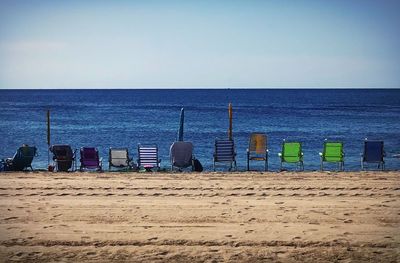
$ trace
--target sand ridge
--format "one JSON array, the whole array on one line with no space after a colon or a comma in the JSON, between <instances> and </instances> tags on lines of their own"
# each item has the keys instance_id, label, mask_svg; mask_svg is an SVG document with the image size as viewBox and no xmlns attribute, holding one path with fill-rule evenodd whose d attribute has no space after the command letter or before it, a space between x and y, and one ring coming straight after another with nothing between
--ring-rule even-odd
<instances>
[{"instance_id":1,"label":"sand ridge","mask_svg":"<svg viewBox=\"0 0 400 263\"><path fill-rule=\"evenodd\" d=\"M394 172L304 172L262 173L258 172L240 173L85 173L57 173L36 172L32 173L3 173L0 177L0 261L52 261L57 260L72 261L131 261L143 262L164 261L193 262L248 261L254 262L273 261L289 262L304 261L378 261L393 262L400 261L400 172Z\"/></svg>"}]
</instances>

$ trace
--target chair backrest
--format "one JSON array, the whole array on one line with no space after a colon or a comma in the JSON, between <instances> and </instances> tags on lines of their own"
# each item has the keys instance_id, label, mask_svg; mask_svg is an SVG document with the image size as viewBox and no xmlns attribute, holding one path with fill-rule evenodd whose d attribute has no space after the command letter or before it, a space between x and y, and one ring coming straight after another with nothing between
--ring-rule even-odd
<instances>
[{"instance_id":1,"label":"chair backrest","mask_svg":"<svg viewBox=\"0 0 400 263\"><path fill-rule=\"evenodd\" d=\"M13 157L12 164L12 169L15 170L19 170L17 171L23 170L28 167L30 167L34 157L36 156L37 148L33 146L21 146L16 152Z\"/></svg>"},{"instance_id":2,"label":"chair backrest","mask_svg":"<svg viewBox=\"0 0 400 263\"><path fill-rule=\"evenodd\" d=\"M289 162L298 162L301 160L301 156L302 146L300 142L288 142L284 141L282 145L282 157L284 161Z\"/></svg>"},{"instance_id":3,"label":"chair backrest","mask_svg":"<svg viewBox=\"0 0 400 263\"><path fill-rule=\"evenodd\" d=\"M323 156L323 160L325 161L332 162L336 162L343 161L343 142L326 142L328 141L324 142Z\"/></svg>"},{"instance_id":4,"label":"chair backrest","mask_svg":"<svg viewBox=\"0 0 400 263\"><path fill-rule=\"evenodd\" d=\"M72 167L72 163L74 159L74 153L70 145L51 145L50 150L53 154L53 160L56 160L57 168L58 171L67 171Z\"/></svg>"},{"instance_id":5,"label":"chair backrest","mask_svg":"<svg viewBox=\"0 0 400 263\"><path fill-rule=\"evenodd\" d=\"M156 145L152 145L146 146L139 144L138 147L138 165L144 167L158 167L159 163L158 152L158 146Z\"/></svg>"},{"instance_id":6,"label":"chair backrest","mask_svg":"<svg viewBox=\"0 0 400 263\"><path fill-rule=\"evenodd\" d=\"M177 141L172 144L170 148L170 152L171 162L172 165L181 168L185 168L191 166L192 166L193 152L193 144L190 142Z\"/></svg>"},{"instance_id":7,"label":"chair backrest","mask_svg":"<svg viewBox=\"0 0 400 263\"><path fill-rule=\"evenodd\" d=\"M83 147L80 149L81 161L81 165L85 167L98 167L100 164L99 158L99 154L97 148L93 147Z\"/></svg>"},{"instance_id":8,"label":"chair backrest","mask_svg":"<svg viewBox=\"0 0 400 263\"><path fill-rule=\"evenodd\" d=\"M371 141L365 140L364 144L364 148L363 161L366 162L382 162L384 157L384 142L382 141Z\"/></svg>"},{"instance_id":9,"label":"chair backrest","mask_svg":"<svg viewBox=\"0 0 400 263\"><path fill-rule=\"evenodd\" d=\"M267 137L265 133L253 133L250 135L249 144L249 149L250 153L251 153L262 155L260 154L265 155L267 148Z\"/></svg>"},{"instance_id":10,"label":"chair backrest","mask_svg":"<svg viewBox=\"0 0 400 263\"><path fill-rule=\"evenodd\" d=\"M235 153L234 142L233 140L225 139L216 139L215 142L215 151L214 153L215 161L220 162L231 162L235 160Z\"/></svg>"},{"instance_id":11,"label":"chair backrest","mask_svg":"<svg viewBox=\"0 0 400 263\"><path fill-rule=\"evenodd\" d=\"M70 145L52 145L50 148L50 150L53 154L53 159L64 160L68 160L72 161L74 156L73 151Z\"/></svg>"},{"instance_id":12,"label":"chair backrest","mask_svg":"<svg viewBox=\"0 0 400 263\"><path fill-rule=\"evenodd\" d=\"M118 167L125 167L129 166L129 156L128 149L126 148L110 148L109 153L109 162L111 166Z\"/></svg>"}]
</instances>

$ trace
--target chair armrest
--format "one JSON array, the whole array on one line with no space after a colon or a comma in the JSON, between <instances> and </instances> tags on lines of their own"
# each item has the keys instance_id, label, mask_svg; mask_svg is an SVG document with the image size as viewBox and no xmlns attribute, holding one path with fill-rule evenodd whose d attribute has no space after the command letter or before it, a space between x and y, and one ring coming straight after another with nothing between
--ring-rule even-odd
<instances>
[{"instance_id":1,"label":"chair armrest","mask_svg":"<svg viewBox=\"0 0 400 263\"><path fill-rule=\"evenodd\" d=\"M323 153L321 152L319 152L319 156L321 156L322 158Z\"/></svg>"},{"instance_id":2,"label":"chair armrest","mask_svg":"<svg viewBox=\"0 0 400 263\"><path fill-rule=\"evenodd\" d=\"M278 153L278 156L281 157L282 157L282 153Z\"/></svg>"},{"instance_id":3,"label":"chair armrest","mask_svg":"<svg viewBox=\"0 0 400 263\"><path fill-rule=\"evenodd\" d=\"M246 152L249 153L249 149L247 147Z\"/></svg>"}]
</instances>

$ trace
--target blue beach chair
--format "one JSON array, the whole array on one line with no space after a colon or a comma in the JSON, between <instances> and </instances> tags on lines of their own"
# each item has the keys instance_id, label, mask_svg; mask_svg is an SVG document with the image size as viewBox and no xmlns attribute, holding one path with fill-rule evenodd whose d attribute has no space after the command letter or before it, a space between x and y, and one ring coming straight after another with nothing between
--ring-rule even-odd
<instances>
[{"instance_id":1,"label":"blue beach chair","mask_svg":"<svg viewBox=\"0 0 400 263\"><path fill-rule=\"evenodd\" d=\"M234 141L233 140L225 139L215 139L215 145L213 159L213 166L214 172L216 169L216 163L222 163L229 164L230 167L229 170L232 170L233 167L237 171L236 156Z\"/></svg>"},{"instance_id":2,"label":"blue beach chair","mask_svg":"<svg viewBox=\"0 0 400 263\"><path fill-rule=\"evenodd\" d=\"M384 158L386 155L384 149L384 142L382 141L370 141L366 139L365 138L364 145L364 150L362 154L361 155L361 169L363 170L365 169L365 165L366 163L368 167L368 163L374 163L378 165L378 169L384 170L385 168L385 163Z\"/></svg>"},{"instance_id":3,"label":"blue beach chair","mask_svg":"<svg viewBox=\"0 0 400 263\"><path fill-rule=\"evenodd\" d=\"M12 171L22 171L26 169L26 168L30 168L33 172L32 164L33 158L37 156L37 148L33 146L23 145L16 152L12 158L8 158L2 161L5 163L5 170Z\"/></svg>"}]
</instances>

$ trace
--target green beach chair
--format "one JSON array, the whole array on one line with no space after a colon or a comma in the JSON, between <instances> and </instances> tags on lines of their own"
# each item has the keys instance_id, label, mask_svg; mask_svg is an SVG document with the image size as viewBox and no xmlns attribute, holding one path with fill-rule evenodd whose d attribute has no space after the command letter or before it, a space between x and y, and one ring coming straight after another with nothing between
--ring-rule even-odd
<instances>
[{"instance_id":1,"label":"green beach chair","mask_svg":"<svg viewBox=\"0 0 400 263\"><path fill-rule=\"evenodd\" d=\"M344 159L343 142L332 142L325 140L323 147L323 152L320 152L319 154L321 158L321 171L323 171L323 168L324 162L333 163L338 163L339 167L339 171L343 171L344 169Z\"/></svg>"},{"instance_id":2,"label":"green beach chair","mask_svg":"<svg viewBox=\"0 0 400 263\"><path fill-rule=\"evenodd\" d=\"M303 155L302 150L302 146L301 142L287 142L283 140L282 148L282 152L277 154L279 155L281 161L280 168L281 172L282 171L283 165L283 163L295 163L297 164L299 169L302 171L304 170Z\"/></svg>"}]
</instances>

